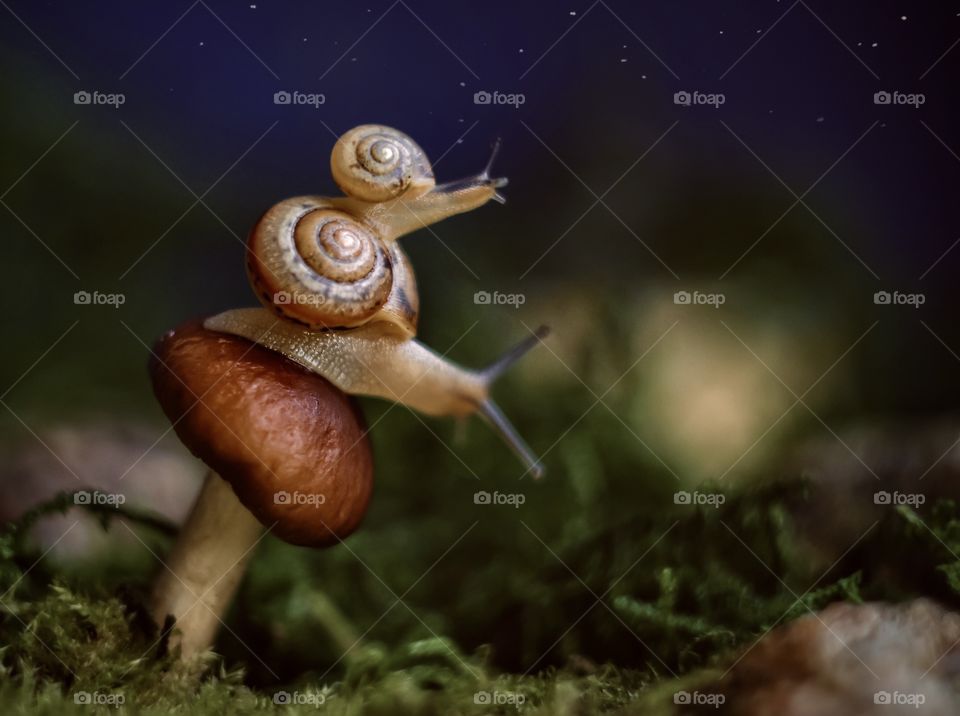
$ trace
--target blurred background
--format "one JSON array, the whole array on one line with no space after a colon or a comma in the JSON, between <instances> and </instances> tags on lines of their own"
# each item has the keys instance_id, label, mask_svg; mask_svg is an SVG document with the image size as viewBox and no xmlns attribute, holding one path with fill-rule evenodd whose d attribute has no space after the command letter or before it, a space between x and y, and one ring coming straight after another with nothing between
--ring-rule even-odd
<instances>
[{"instance_id":1,"label":"blurred background","mask_svg":"<svg viewBox=\"0 0 960 716\"><path fill-rule=\"evenodd\" d=\"M0 359L3 519L11 519L59 491L96 486L178 521L185 514L203 469L185 453L151 395L146 369L149 344L185 320L255 303L243 270L243 240L260 213L288 195L337 193L328 169L335 137L359 123L384 123L407 132L429 153L439 182L478 172L501 137L496 172L510 178L505 206L493 204L403 239L422 292L419 339L465 366L483 366L542 323L554 329L548 341L507 375L495 395L549 469L537 484L478 420L461 432L453 422L416 417L405 408L364 400L377 460L376 493L364 526L343 548L316 553L268 540L239 599L247 606L219 647L264 683L338 667L331 622L389 644L442 633L467 653L492 642L494 663L518 671L563 663L573 654L630 664L680 664L695 648L655 642L656 660L634 637L644 635L643 613L614 598L656 601L666 583L644 567L614 582L665 533L658 519L677 493L711 481L725 489L804 475L831 482L834 509L853 514L867 501L844 503L843 485L926 478L923 490L949 492L960 434L960 326L955 319L960 238L958 96L960 4L889 2L491 2L471 5L405 0L381 2L1 2L0 228L7 279L0 284L5 342ZM146 584L158 563L128 530L115 527L108 538L81 527L57 543L61 571L108 556L111 579ZM474 504L478 489L525 496L521 508ZM52 545L77 518L72 512L41 527L39 538ZM613 606L569 626L594 601L580 578ZM115 296L114 305L77 303L77 292ZM161 554L170 542L148 530L139 537ZM476 301L477 292L515 297L499 306ZM829 565L860 532L827 548ZM278 91L313 99L277 105ZM337 617L318 615L319 603L340 605ZM413 585L402 606L380 614Z\"/></svg>"}]
</instances>

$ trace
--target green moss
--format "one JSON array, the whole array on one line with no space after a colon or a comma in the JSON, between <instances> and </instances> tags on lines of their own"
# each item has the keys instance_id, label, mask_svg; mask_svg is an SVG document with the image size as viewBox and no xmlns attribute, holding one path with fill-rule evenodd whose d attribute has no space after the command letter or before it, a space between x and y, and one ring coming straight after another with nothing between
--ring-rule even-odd
<instances>
[{"instance_id":1,"label":"green moss","mask_svg":"<svg viewBox=\"0 0 960 716\"><path fill-rule=\"evenodd\" d=\"M780 484L729 496L720 508L663 507L657 513L586 527L555 541L542 560L523 570L516 565L534 553L537 541L464 573L459 591L428 576L409 595L404 592L419 576L390 551L384 533L351 540L350 547L319 554L270 542L255 561L227 624L243 643L224 637L205 677L186 672L168 654L139 606L154 569L146 562L118 582L107 565L88 564L83 571L62 569L41 556L24 535L39 516L73 504L65 495L0 532L0 638L0 710L4 713L91 713L91 707L74 701L89 693L103 713L116 712L111 702L122 700L123 713L182 713L469 714L671 713L673 692L709 682L713 669L772 626L834 601L930 595L950 603L960 597L960 520L955 503L941 501L922 514L906 508L893 511L811 591L805 590L820 574L791 524L791 507L808 499L806 486ZM118 515L161 541L169 530L147 514L102 515L105 527ZM412 544L394 530L398 553ZM527 659L521 669L508 666L512 655ZM490 548L483 542L467 551L475 555ZM476 639L476 628L485 629L488 639ZM421 523L424 532L443 527ZM515 641L504 648L504 633Z\"/></svg>"}]
</instances>

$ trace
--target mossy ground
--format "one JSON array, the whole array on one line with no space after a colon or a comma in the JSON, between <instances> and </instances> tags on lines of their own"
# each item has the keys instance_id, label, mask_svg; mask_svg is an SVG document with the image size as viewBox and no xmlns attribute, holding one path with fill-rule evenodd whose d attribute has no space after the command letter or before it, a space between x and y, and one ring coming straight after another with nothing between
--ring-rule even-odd
<instances>
[{"instance_id":1,"label":"mossy ground","mask_svg":"<svg viewBox=\"0 0 960 716\"><path fill-rule=\"evenodd\" d=\"M960 565L951 552L960 549L960 521L954 504L942 501L922 515L907 508L894 509L810 591L811 556L793 531L792 510L807 499L805 487L780 485L732 496L719 508L663 510L658 517L598 528L563 549L563 560L528 575L530 583L504 577L481 596L435 585L418 596L416 610L398 606L363 636L362 644L338 662L336 639L353 640L356 627L343 613L375 615L382 602L370 583L378 581L353 559L324 557L324 580L312 577L316 555L269 541L257 558L227 623L237 639L224 639L204 678L186 672L166 649L140 607L152 571L149 564L88 565L78 570L50 565L23 536L41 514L72 505L68 494L6 529L0 542L2 669L0 709L4 713L90 713L92 709L144 714L179 713L490 714L670 713L674 691L716 679L727 658L769 628L838 599L854 601L924 594L955 603ZM162 541L166 528L135 513L122 513L130 524ZM389 581L397 577L386 559L369 568ZM528 653L544 653L525 671L510 664ZM513 634L513 649L497 650L506 630ZM493 562L477 576L478 584L494 576ZM477 629L486 630L487 641L474 638ZM368 555L362 543L351 548Z\"/></svg>"}]
</instances>

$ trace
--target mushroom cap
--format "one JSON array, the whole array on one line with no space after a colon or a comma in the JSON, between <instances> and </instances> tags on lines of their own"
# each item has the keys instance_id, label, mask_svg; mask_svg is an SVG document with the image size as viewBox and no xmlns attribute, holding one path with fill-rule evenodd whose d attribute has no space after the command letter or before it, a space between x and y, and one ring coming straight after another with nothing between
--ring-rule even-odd
<instances>
[{"instance_id":1,"label":"mushroom cap","mask_svg":"<svg viewBox=\"0 0 960 716\"><path fill-rule=\"evenodd\" d=\"M373 461L365 424L356 402L321 376L313 374L279 354L239 337L207 330L195 320L166 333L156 345L149 367L155 394L180 439L189 450L230 483L242 504L277 536L293 544L318 547L332 544L354 532L365 514L372 493Z\"/></svg>"}]
</instances>

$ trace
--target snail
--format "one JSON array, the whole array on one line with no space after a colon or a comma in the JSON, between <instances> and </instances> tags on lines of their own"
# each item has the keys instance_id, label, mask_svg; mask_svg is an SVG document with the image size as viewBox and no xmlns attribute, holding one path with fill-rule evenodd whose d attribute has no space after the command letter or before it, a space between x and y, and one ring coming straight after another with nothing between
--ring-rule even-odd
<instances>
[{"instance_id":1,"label":"snail","mask_svg":"<svg viewBox=\"0 0 960 716\"><path fill-rule=\"evenodd\" d=\"M347 394L382 397L431 416L483 416L536 478L544 472L537 458L489 395L492 382L547 334L543 327L483 370L468 370L447 360L416 340L419 299L413 267L396 240L408 233L495 200L504 202L498 191L508 180L489 175L497 147L483 171L473 177L438 185L424 151L405 133L382 125L360 125L338 138L331 155L331 173L344 197L303 196L284 200L269 209L254 227L248 240L247 267L248 279L263 308L230 310L205 320L204 328L245 338L281 354L331 382Z\"/></svg>"}]
</instances>

